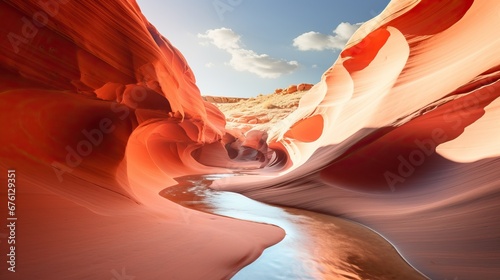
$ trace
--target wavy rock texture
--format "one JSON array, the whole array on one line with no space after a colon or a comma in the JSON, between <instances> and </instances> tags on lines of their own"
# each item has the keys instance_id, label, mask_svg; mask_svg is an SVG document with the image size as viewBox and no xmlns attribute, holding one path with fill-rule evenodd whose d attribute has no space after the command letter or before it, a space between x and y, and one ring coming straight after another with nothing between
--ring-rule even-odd
<instances>
[{"instance_id":1,"label":"wavy rock texture","mask_svg":"<svg viewBox=\"0 0 500 280\"><path fill-rule=\"evenodd\" d=\"M180 175L222 171L199 164L190 154L204 145L210 151L224 150L223 138L225 122L223 114L213 105L202 100L193 75L181 54L143 17L135 1L2 1L0 5L1 16L5 27L0 31L2 40L0 47L1 74L0 93L1 127L9 128L1 132L0 143L1 169L11 168L17 170L18 199L17 258L18 272L7 275L14 279L62 279L93 279L97 277L112 278L114 273L137 276L143 279L164 279L166 274L172 279L226 279L260 255L262 249L279 241L285 235L280 228L210 215L183 208L159 196L158 192L174 182L173 178ZM2 264L6 264L6 254L1 255ZM6 243L2 243L2 252L7 252ZM7 182L6 173L2 172L2 181ZM2 188L2 202L4 197L7 188ZM1 269L2 279L8 270ZM231 161L227 156L220 161Z\"/></svg>"},{"instance_id":2,"label":"wavy rock texture","mask_svg":"<svg viewBox=\"0 0 500 280\"><path fill-rule=\"evenodd\" d=\"M301 99L298 109L285 120L282 127L269 131L270 147L286 151L290 167L281 177L233 178L217 184L216 188L241 192L258 200L304 208L351 218L371 227L390 240L410 263L432 279L497 279L500 275L500 220L496 214L500 209L500 177L496 171L500 168L499 141L500 131L494 127L499 113L500 42L492 26L499 24L500 4L488 1L393 1L380 15L363 25L353 36L338 60L323 76L321 81ZM259 186L250 182L260 180Z\"/></svg>"},{"instance_id":3,"label":"wavy rock texture","mask_svg":"<svg viewBox=\"0 0 500 280\"><path fill-rule=\"evenodd\" d=\"M215 106L202 99L191 70L180 53L145 19L134 1L4 1L0 3L2 22L0 52L1 170L16 169L18 181L18 261L22 266L12 279L37 279L41 273L48 279L88 279L127 267L127 273L146 279L160 279L167 274L173 279L219 279L228 278L285 235L278 227L235 220L185 209L159 196L159 191L176 183L173 178L193 174L220 173L253 168L256 175L234 177L215 182L214 188L237 191L262 201L315 210L356 220L376 230L393 243L411 264L432 279L497 279L500 274L500 187L500 132L495 126L500 114L500 41L495 27L500 24L500 1L394 1L378 16L363 25L353 36L337 61L301 99L297 110L266 131L250 130L245 136L225 131L225 117ZM6 173L2 172L0 180L7 182Z\"/></svg>"}]
</instances>

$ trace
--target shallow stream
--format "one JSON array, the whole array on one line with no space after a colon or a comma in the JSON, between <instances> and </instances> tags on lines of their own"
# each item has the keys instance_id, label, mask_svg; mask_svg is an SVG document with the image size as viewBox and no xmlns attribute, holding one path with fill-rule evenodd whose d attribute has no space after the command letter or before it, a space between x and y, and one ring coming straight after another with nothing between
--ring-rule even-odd
<instances>
[{"instance_id":1,"label":"shallow stream","mask_svg":"<svg viewBox=\"0 0 500 280\"><path fill-rule=\"evenodd\" d=\"M276 225L285 230L286 236L282 241L266 249L259 258L239 271L232 279L236 280L247 279L267 279L271 280L312 279L427 279L407 264L394 247L385 239L370 229L354 222L336 217L305 210L271 205L259 202L237 193L213 190L208 187L212 181L232 175L217 174L219 175L191 176L177 178L179 184L163 190L160 195L185 207L214 214L251 221Z\"/></svg>"}]
</instances>

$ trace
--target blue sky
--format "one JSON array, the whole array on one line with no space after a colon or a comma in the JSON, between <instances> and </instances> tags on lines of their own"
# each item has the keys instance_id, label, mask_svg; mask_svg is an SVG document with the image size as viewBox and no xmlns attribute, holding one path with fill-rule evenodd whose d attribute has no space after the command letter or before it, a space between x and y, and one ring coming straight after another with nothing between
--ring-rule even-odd
<instances>
[{"instance_id":1,"label":"blue sky","mask_svg":"<svg viewBox=\"0 0 500 280\"><path fill-rule=\"evenodd\" d=\"M170 42L183 53L196 76L197 84L203 95L250 97L273 92L277 88L284 88L291 84L306 83L317 83L324 71L328 69L336 59L343 45L360 23L367 21L382 11L390 0L317 0L313 1L299 0L186 0L138 0L139 5L146 16Z\"/></svg>"}]
</instances>

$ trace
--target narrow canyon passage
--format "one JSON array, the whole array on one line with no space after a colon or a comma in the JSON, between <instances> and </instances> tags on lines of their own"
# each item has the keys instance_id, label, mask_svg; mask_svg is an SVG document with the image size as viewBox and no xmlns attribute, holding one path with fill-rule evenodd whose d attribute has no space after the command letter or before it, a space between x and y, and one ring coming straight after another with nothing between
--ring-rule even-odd
<instances>
[{"instance_id":1,"label":"narrow canyon passage","mask_svg":"<svg viewBox=\"0 0 500 280\"><path fill-rule=\"evenodd\" d=\"M168 280L271 279L421 279L500 280L500 129L500 39L496 27L500 25L500 1L478 0L445 1L429 0L392 0L385 8L354 24L341 22L332 34L310 32L306 24L273 30L286 38L287 44L262 39L262 27L254 42L279 45L273 55L255 51L237 31L224 27L217 18L199 30L187 32L195 21L192 5L148 1L167 23L168 39L142 13L140 3L134 0L82 1L54 0L5 0L0 2L0 147L0 215L0 278L9 280L107 279ZM243 99L213 96L202 90L200 81L208 81L220 87L232 82L237 90L270 85L264 80L297 70L297 80L268 89L266 93ZM319 65L299 49L307 38L339 39L343 41ZM199 51L206 43L228 63L211 64L212 55ZM208 79L192 69L229 71ZM189 38L186 50L173 46L180 33ZM261 3L250 17L254 24L268 5ZM327 20L339 15L339 9L319 9ZM180 24L181 7L187 8L189 24ZM259 81L236 78L241 74L260 76ZM273 57L279 53L290 55L282 60ZM347 1L357 12L357 1ZM312 15L325 28L318 14ZM256 1L244 1L246 5L255 5Z\"/></svg>"}]
</instances>

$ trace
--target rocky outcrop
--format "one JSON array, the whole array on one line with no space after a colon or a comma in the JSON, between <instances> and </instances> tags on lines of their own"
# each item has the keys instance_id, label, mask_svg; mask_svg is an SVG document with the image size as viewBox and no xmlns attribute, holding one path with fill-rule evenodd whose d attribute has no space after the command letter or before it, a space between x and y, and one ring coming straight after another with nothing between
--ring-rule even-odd
<instances>
[{"instance_id":1,"label":"rocky outcrop","mask_svg":"<svg viewBox=\"0 0 500 280\"><path fill-rule=\"evenodd\" d=\"M300 91L305 91L309 90L314 86L311 84L302 83L303 84L299 84L297 87L297 90Z\"/></svg>"},{"instance_id":2,"label":"rocky outcrop","mask_svg":"<svg viewBox=\"0 0 500 280\"><path fill-rule=\"evenodd\" d=\"M297 92L297 85L290 85L286 91L287 94L291 94L292 93Z\"/></svg>"},{"instance_id":3,"label":"rocky outcrop","mask_svg":"<svg viewBox=\"0 0 500 280\"><path fill-rule=\"evenodd\" d=\"M306 91L310 90L313 86L313 84L303 83L302 83L298 85L290 85L288 88L284 89L281 88L275 89L274 93L277 94L291 94L299 91Z\"/></svg>"},{"instance_id":4,"label":"rocky outcrop","mask_svg":"<svg viewBox=\"0 0 500 280\"><path fill-rule=\"evenodd\" d=\"M202 99L208 102L213 103L236 103L241 101L242 100L247 100L247 98L230 97L216 96L202 96Z\"/></svg>"}]
</instances>

